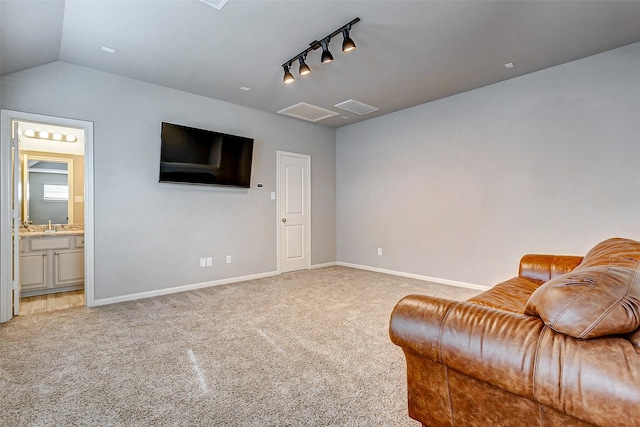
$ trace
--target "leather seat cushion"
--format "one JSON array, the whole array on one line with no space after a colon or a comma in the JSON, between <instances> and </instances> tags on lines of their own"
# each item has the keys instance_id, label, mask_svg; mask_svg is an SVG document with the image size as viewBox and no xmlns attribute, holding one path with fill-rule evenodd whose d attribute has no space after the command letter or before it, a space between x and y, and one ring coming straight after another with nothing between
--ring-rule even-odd
<instances>
[{"instance_id":1,"label":"leather seat cushion","mask_svg":"<svg viewBox=\"0 0 640 427\"><path fill-rule=\"evenodd\" d=\"M496 285L490 289L475 296L466 301L488 307L523 314L528 300L531 295L543 282L521 277L515 277L506 281Z\"/></svg>"}]
</instances>

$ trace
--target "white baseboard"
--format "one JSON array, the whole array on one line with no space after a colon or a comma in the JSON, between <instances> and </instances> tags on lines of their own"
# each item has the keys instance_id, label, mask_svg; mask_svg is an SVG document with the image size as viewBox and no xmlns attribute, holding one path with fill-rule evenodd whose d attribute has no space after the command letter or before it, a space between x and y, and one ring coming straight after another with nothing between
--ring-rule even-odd
<instances>
[{"instance_id":1,"label":"white baseboard","mask_svg":"<svg viewBox=\"0 0 640 427\"><path fill-rule=\"evenodd\" d=\"M316 269L334 266L338 265L337 262L330 262L326 263L318 264L311 265L310 269Z\"/></svg>"},{"instance_id":2,"label":"white baseboard","mask_svg":"<svg viewBox=\"0 0 640 427\"><path fill-rule=\"evenodd\" d=\"M436 283L484 291L490 289L490 286L468 283L433 277L385 269L341 262L336 262L335 265L365 270L387 274L404 277L420 280L434 282Z\"/></svg>"},{"instance_id":3,"label":"white baseboard","mask_svg":"<svg viewBox=\"0 0 640 427\"><path fill-rule=\"evenodd\" d=\"M157 290L93 300L92 308L93 307L153 297L209 287L222 285L274 276L280 274L276 271L269 272L230 278L185 285ZM427 276L361 265L342 262L331 262L312 265L310 269L316 269L334 266L341 266L376 272L420 280L433 282L447 285L479 290L486 290L490 288L489 286L480 285Z\"/></svg>"},{"instance_id":4,"label":"white baseboard","mask_svg":"<svg viewBox=\"0 0 640 427\"><path fill-rule=\"evenodd\" d=\"M268 272L231 278L199 283L185 285L157 290L131 294L115 297L99 299L95 299L93 306L99 306L122 302L135 300L170 294L192 290L227 284L262 278L278 275L277 271Z\"/></svg>"}]
</instances>

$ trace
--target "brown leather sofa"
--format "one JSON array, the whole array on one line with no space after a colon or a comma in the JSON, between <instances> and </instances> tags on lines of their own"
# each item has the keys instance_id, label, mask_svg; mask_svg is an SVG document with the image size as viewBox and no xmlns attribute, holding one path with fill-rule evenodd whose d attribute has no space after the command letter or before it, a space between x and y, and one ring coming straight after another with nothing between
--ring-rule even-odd
<instances>
[{"instance_id":1,"label":"brown leather sofa","mask_svg":"<svg viewBox=\"0 0 640 427\"><path fill-rule=\"evenodd\" d=\"M525 255L520 262L519 275L467 301L460 302L422 295L408 295L395 306L390 321L390 339L404 350L407 366L409 416L428 426L616 426L640 426L640 242L616 238L599 243L584 256Z\"/></svg>"}]
</instances>

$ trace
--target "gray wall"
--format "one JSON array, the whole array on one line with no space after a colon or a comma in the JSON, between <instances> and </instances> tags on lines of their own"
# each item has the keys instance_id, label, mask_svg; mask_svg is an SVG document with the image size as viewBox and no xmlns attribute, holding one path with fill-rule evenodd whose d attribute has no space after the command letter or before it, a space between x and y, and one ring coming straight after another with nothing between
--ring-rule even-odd
<instances>
[{"instance_id":1,"label":"gray wall","mask_svg":"<svg viewBox=\"0 0 640 427\"><path fill-rule=\"evenodd\" d=\"M337 130L337 173L338 261L483 285L489 285L516 275L520 256L526 253L556 253L583 254L597 242L609 237L622 236L640 240L640 197L640 43L622 48ZM377 247L383 247L383 256L376 256Z\"/></svg>"},{"instance_id":2,"label":"gray wall","mask_svg":"<svg viewBox=\"0 0 640 427\"><path fill-rule=\"evenodd\" d=\"M2 108L94 122L95 222L95 298L101 299L189 284L276 271L276 201L270 199L270 191L276 191L276 150L310 154L312 159L312 265L336 261L335 223L335 133L332 129L231 104L60 62L56 62L2 77ZM252 186L249 190L167 184L158 183L161 121L171 122L255 138ZM214 268L199 268L199 257L213 257ZM234 261L228 265L223 260L228 253ZM264 190L255 190L256 182L264 183Z\"/></svg>"}]
</instances>

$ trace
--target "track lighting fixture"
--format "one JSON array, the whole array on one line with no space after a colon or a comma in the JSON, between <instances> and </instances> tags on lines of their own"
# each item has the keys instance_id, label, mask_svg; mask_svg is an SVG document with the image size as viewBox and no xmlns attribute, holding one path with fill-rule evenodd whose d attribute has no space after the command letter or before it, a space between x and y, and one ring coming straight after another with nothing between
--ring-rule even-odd
<instances>
[{"instance_id":1,"label":"track lighting fixture","mask_svg":"<svg viewBox=\"0 0 640 427\"><path fill-rule=\"evenodd\" d=\"M322 49L323 51L321 57L321 63L324 64L333 61L333 56L328 49L328 45L330 41L330 39L328 38L321 42Z\"/></svg>"},{"instance_id":2,"label":"track lighting fixture","mask_svg":"<svg viewBox=\"0 0 640 427\"><path fill-rule=\"evenodd\" d=\"M341 33L343 37L342 50L344 54L355 50L356 46L355 42L351 39L349 33L353 24L359 22L361 18L356 18L335 31L321 39L321 41L315 40L309 44L309 47L292 58L288 61L282 64L284 71L284 76L283 80L284 84L288 84L292 83L296 80L290 71L293 61L299 61L299 75L304 76L310 73L311 69L306 63L307 54L312 51L322 48L321 63L325 64L334 60L333 56L329 50L329 45L332 38Z\"/></svg>"},{"instance_id":3,"label":"track lighting fixture","mask_svg":"<svg viewBox=\"0 0 640 427\"><path fill-rule=\"evenodd\" d=\"M290 73L289 68L291 64L289 62L289 65L283 65L284 71L284 78L283 80L284 84L289 84L294 82L295 80L294 76Z\"/></svg>"},{"instance_id":4,"label":"track lighting fixture","mask_svg":"<svg viewBox=\"0 0 640 427\"><path fill-rule=\"evenodd\" d=\"M343 53L348 53L356 49L356 47L355 43L349 36L349 31L351 27L351 25L347 25L342 31L343 39L342 49Z\"/></svg>"},{"instance_id":5,"label":"track lighting fixture","mask_svg":"<svg viewBox=\"0 0 640 427\"><path fill-rule=\"evenodd\" d=\"M305 54L300 56L299 59L300 66L299 69L299 75L304 76L308 75L311 71L311 68L305 63L306 53Z\"/></svg>"}]
</instances>

